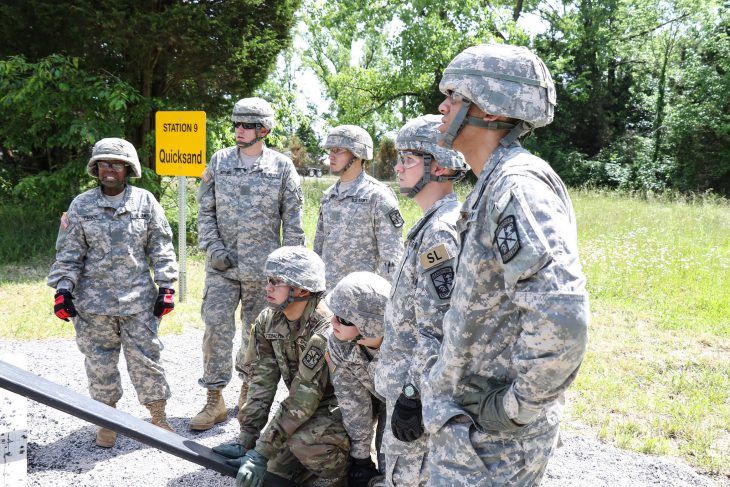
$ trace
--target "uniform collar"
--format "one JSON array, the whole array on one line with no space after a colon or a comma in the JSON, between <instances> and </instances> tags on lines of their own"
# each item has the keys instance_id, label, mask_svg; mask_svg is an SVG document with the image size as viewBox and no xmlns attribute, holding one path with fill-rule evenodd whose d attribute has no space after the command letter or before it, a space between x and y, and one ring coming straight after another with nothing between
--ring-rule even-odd
<instances>
[{"instance_id":1,"label":"uniform collar","mask_svg":"<svg viewBox=\"0 0 730 487\"><path fill-rule=\"evenodd\" d=\"M341 200L353 194L364 184L365 178L365 173L364 168L353 181L351 185L346 189L340 192L340 181L336 182L333 194L334 196Z\"/></svg>"}]
</instances>

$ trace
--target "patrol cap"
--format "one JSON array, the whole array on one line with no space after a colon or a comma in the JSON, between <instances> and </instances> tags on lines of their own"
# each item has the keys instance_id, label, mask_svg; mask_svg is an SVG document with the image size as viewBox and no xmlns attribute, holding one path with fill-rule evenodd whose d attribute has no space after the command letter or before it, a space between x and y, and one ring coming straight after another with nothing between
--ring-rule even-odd
<instances>
[{"instance_id":1,"label":"patrol cap","mask_svg":"<svg viewBox=\"0 0 730 487\"><path fill-rule=\"evenodd\" d=\"M552 122L556 103L556 93L552 78L544 62L526 47L501 44L483 44L468 48L455 57L446 68L439 85L440 91L447 95L456 92L477 105L480 109L489 114L514 118L525 122L532 128L544 126Z\"/></svg>"},{"instance_id":2,"label":"patrol cap","mask_svg":"<svg viewBox=\"0 0 730 487\"><path fill-rule=\"evenodd\" d=\"M232 122L258 123L270 130L272 130L275 124L275 114L273 109L267 101L258 97L242 98L235 103L232 114Z\"/></svg>"},{"instance_id":3,"label":"patrol cap","mask_svg":"<svg viewBox=\"0 0 730 487\"><path fill-rule=\"evenodd\" d=\"M97 160L111 160L122 161L128 164L131 170L130 178L141 178L141 166L138 157L137 151L131 143L121 138L105 138L96 142L92 149L92 154L87 165L87 171L93 178L98 178L98 169Z\"/></svg>"},{"instance_id":4,"label":"patrol cap","mask_svg":"<svg viewBox=\"0 0 730 487\"><path fill-rule=\"evenodd\" d=\"M375 338L384 336L384 316L386 304L389 298L391 286L387 280L380 276L371 272L352 272L344 277L327 296L324 301L334 314L352 323L357 326L362 336L368 338Z\"/></svg>"},{"instance_id":5,"label":"patrol cap","mask_svg":"<svg viewBox=\"0 0 730 487\"><path fill-rule=\"evenodd\" d=\"M400 151L407 150L420 151L431 155L441 167L445 168L452 169L458 172L466 172L471 169L460 152L442 147L437 144L441 133L436 129L442 124L442 119L440 115L424 115L411 120L400 129L395 142L396 150Z\"/></svg>"},{"instance_id":6,"label":"patrol cap","mask_svg":"<svg viewBox=\"0 0 730 487\"><path fill-rule=\"evenodd\" d=\"M267 258L264 268L265 277L276 277L281 279L291 286L307 290L313 293L325 292L325 266L321 258L314 252L302 246L284 246L272 252Z\"/></svg>"},{"instance_id":7,"label":"patrol cap","mask_svg":"<svg viewBox=\"0 0 730 487\"><path fill-rule=\"evenodd\" d=\"M334 147L340 147L349 150L354 156L363 160L371 160L373 157L373 142L371 137L367 131L359 126L351 125L340 125L330 130L326 139L324 146L325 149L330 149Z\"/></svg>"}]
</instances>

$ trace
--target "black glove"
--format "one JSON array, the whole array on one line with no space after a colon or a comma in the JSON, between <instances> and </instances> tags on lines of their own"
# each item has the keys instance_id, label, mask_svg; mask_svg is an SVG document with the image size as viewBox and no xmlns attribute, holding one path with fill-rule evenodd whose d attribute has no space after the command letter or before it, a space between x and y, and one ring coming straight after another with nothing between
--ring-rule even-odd
<instances>
[{"instance_id":1,"label":"black glove","mask_svg":"<svg viewBox=\"0 0 730 487\"><path fill-rule=\"evenodd\" d=\"M360 459L352 457L350 457L350 466L348 476L348 487L367 487L370 480L380 474L371 458Z\"/></svg>"},{"instance_id":2,"label":"black glove","mask_svg":"<svg viewBox=\"0 0 730 487\"><path fill-rule=\"evenodd\" d=\"M70 317L77 317L77 312L73 302L73 297L70 291L63 289L59 289L54 296L55 299L54 312L57 317L68 322Z\"/></svg>"},{"instance_id":3,"label":"black glove","mask_svg":"<svg viewBox=\"0 0 730 487\"><path fill-rule=\"evenodd\" d=\"M153 313L155 317L161 317L172 311L174 308L174 300L173 296L175 292L173 289L165 288L160 287L159 290L158 296L154 306Z\"/></svg>"},{"instance_id":4,"label":"black glove","mask_svg":"<svg viewBox=\"0 0 730 487\"><path fill-rule=\"evenodd\" d=\"M422 414L421 399L409 399L401 392L394 408L391 418L391 428L394 435L398 440L405 442L411 442L417 439L423 434Z\"/></svg>"}]
</instances>

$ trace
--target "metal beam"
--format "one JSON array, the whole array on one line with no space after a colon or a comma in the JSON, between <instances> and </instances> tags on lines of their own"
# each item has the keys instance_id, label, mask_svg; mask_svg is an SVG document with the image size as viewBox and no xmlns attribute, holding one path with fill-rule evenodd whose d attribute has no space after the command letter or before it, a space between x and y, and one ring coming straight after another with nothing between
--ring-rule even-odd
<instances>
[{"instance_id":1,"label":"metal beam","mask_svg":"<svg viewBox=\"0 0 730 487\"><path fill-rule=\"evenodd\" d=\"M225 463L226 458L217 454L207 447L111 407L0 360L0 387L100 426L113 430L118 433L137 440L145 444L228 476L235 477L238 469Z\"/></svg>"}]
</instances>

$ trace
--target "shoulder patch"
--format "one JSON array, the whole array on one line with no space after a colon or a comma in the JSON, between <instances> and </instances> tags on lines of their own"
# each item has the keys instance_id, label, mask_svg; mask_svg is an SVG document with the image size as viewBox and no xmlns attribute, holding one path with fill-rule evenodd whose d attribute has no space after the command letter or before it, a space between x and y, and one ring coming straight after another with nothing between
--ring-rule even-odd
<instances>
[{"instance_id":1,"label":"shoulder patch","mask_svg":"<svg viewBox=\"0 0 730 487\"><path fill-rule=\"evenodd\" d=\"M329 352L330 351L326 351L324 357L329 369L331 373L335 372L337 367L334 362L331 358Z\"/></svg>"},{"instance_id":2,"label":"shoulder patch","mask_svg":"<svg viewBox=\"0 0 730 487\"><path fill-rule=\"evenodd\" d=\"M420 254L419 257L422 267L426 270L443 263L453 258L444 244L441 244Z\"/></svg>"},{"instance_id":3,"label":"shoulder patch","mask_svg":"<svg viewBox=\"0 0 730 487\"><path fill-rule=\"evenodd\" d=\"M388 218L389 216L390 220L394 227L399 228L403 226L405 222L398 208L391 210L388 214Z\"/></svg>"},{"instance_id":4,"label":"shoulder patch","mask_svg":"<svg viewBox=\"0 0 730 487\"><path fill-rule=\"evenodd\" d=\"M61 217L60 222L62 228L65 229L69 226L70 222L69 218L68 217L67 212L64 212Z\"/></svg>"},{"instance_id":5,"label":"shoulder patch","mask_svg":"<svg viewBox=\"0 0 730 487\"><path fill-rule=\"evenodd\" d=\"M504 265L506 264L515 257L521 247L520 239L516 224L514 215L509 215L500 221L495 232L494 241L497 245Z\"/></svg>"},{"instance_id":6,"label":"shoulder patch","mask_svg":"<svg viewBox=\"0 0 730 487\"><path fill-rule=\"evenodd\" d=\"M323 351L319 347L312 346L302 358L302 364L310 369L314 369L323 357L324 355Z\"/></svg>"},{"instance_id":7,"label":"shoulder patch","mask_svg":"<svg viewBox=\"0 0 730 487\"><path fill-rule=\"evenodd\" d=\"M202 180L207 183L208 182L210 182L213 178L213 173L210 167L206 167L201 176Z\"/></svg>"},{"instance_id":8,"label":"shoulder patch","mask_svg":"<svg viewBox=\"0 0 730 487\"><path fill-rule=\"evenodd\" d=\"M454 284L454 270L453 266L444 266L431 273L430 277L439 298L444 299L450 298Z\"/></svg>"}]
</instances>

